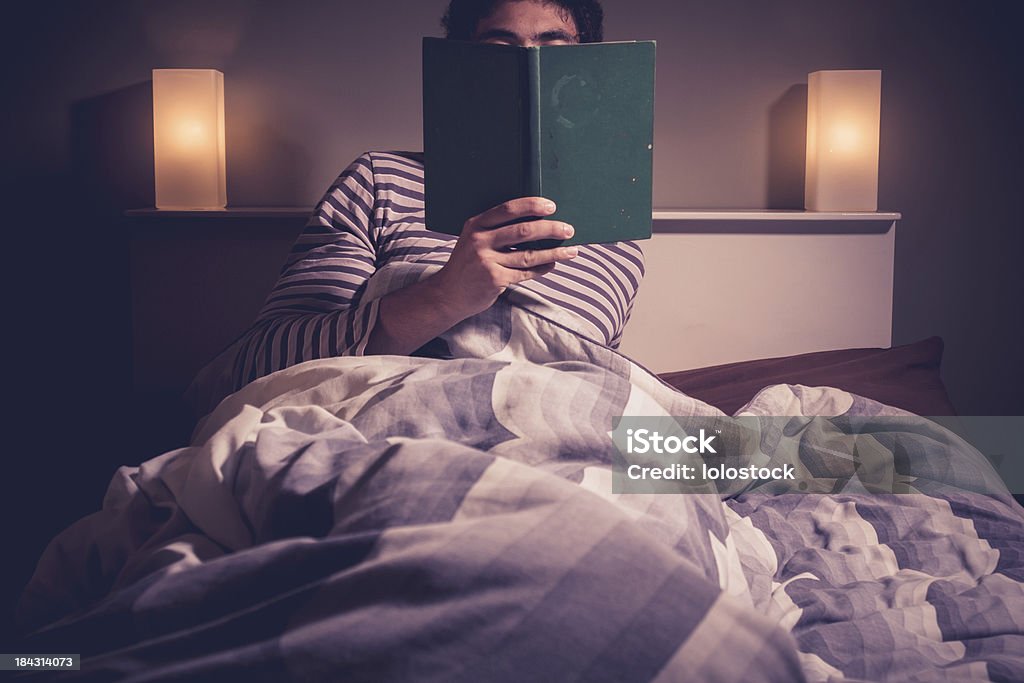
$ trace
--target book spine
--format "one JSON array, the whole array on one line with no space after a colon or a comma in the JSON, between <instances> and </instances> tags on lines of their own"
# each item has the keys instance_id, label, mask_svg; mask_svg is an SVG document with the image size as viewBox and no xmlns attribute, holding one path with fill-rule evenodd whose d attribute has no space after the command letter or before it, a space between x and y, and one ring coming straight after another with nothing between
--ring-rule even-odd
<instances>
[{"instance_id":1,"label":"book spine","mask_svg":"<svg viewBox=\"0 0 1024 683\"><path fill-rule=\"evenodd\" d=\"M527 106L526 129L524 144L524 196L543 196L541 145L541 71L540 67L541 49L535 47L526 49L527 55L525 85L526 90L524 100Z\"/></svg>"}]
</instances>

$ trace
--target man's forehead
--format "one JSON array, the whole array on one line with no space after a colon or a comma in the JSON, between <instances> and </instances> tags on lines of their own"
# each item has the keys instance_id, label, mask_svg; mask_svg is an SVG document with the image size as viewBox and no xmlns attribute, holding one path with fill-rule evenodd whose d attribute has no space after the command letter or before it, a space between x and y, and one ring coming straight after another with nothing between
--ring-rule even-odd
<instances>
[{"instance_id":1,"label":"man's forehead","mask_svg":"<svg viewBox=\"0 0 1024 683\"><path fill-rule=\"evenodd\" d=\"M476 28L476 38L481 39L485 38L487 33L511 32L524 39L537 40L549 38L556 33L561 33L575 41L578 37L578 29L571 12L553 2L543 2L539 0L506 0L497 4L491 13L479 21Z\"/></svg>"}]
</instances>

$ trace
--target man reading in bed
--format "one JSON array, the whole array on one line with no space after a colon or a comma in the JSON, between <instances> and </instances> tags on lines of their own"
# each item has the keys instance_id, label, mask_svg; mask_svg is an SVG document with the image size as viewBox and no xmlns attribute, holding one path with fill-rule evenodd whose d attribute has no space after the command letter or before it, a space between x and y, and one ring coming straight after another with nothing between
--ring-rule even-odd
<instances>
[{"instance_id":1,"label":"man reading in bed","mask_svg":"<svg viewBox=\"0 0 1024 683\"><path fill-rule=\"evenodd\" d=\"M556 211L553 202L541 197L516 198L467 219L458 238L425 229L422 155L403 152L369 152L354 160L329 189L288 256L279 279L250 330L229 350L234 390L263 375L306 360L344 355L395 354L409 355L465 319L485 311L510 287L529 288L535 296L578 317L587 336L601 344L617 348L644 270L643 252L632 242L518 251L508 251L510 245L545 238L563 239L573 234L573 227L560 221L540 219ZM597 0L452 0L442 21L448 38L524 46L601 41L603 12ZM436 267L429 276L380 296L366 296L368 281L380 268L397 261L411 261Z\"/></svg>"}]
</instances>

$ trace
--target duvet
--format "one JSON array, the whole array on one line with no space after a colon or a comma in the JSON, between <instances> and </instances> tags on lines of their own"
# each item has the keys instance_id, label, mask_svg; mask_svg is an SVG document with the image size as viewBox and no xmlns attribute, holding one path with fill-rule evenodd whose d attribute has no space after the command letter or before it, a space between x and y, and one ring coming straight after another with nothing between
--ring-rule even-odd
<instances>
[{"instance_id":1,"label":"duvet","mask_svg":"<svg viewBox=\"0 0 1024 683\"><path fill-rule=\"evenodd\" d=\"M663 681L1024 680L1024 513L1010 497L945 484L930 491L926 477L906 473L921 492L901 494L765 492L755 486L724 494L613 494L612 421L622 415L720 416L715 408L677 392L631 361L578 335L568 317L512 292L489 311L454 328L443 338L445 358L351 357L311 361L264 377L226 398L201 424L189 446L117 472L100 511L72 526L51 542L20 604L26 651L81 652L81 680L214 680ZM782 385L764 388L742 412L749 415L889 415L900 411L834 389ZM938 454L953 482L987 468L982 456L967 447Z\"/></svg>"}]
</instances>

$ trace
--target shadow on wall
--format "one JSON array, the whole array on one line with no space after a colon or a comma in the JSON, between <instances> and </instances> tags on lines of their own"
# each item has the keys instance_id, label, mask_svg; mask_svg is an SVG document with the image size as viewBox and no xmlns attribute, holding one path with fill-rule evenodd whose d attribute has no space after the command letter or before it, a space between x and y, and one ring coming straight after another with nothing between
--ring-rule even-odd
<instances>
[{"instance_id":1,"label":"shadow on wall","mask_svg":"<svg viewBox=\"0 0 1024 683\"><path fill-rule=\"evenodd\" d=\"M77 186L84 194L83 198L91 211L116 217L126 208L152 205L154 196L153 171L152 82L146 81L74 103L71 110L71 170Z\"/></svg>"},{"instance_id":2,"label":"shadow on wall","mask_svg":"<svg viewBox=\"0 0 1024 683\"><path fill-rule=\"evenodd\" d=\"M766 191L767 207L771 209L804 209L807 97L807 84L796 84L789 87L786 91L769 109L768 122L767 185Z\"/></svg>"},{"instance_id":3,"label":"shadow on wall","mask_svg":"<svg viewBox=\"0 0 1024 683\"><path fill-rule=\"evenodd\" d=\"M81 353L91 360L92 369L81 367L76 370L97 391L110 393L106 398L115 404L122 403L131 384L130 302L128 270L128 241L122 230L124 208L152 205L154 193L152 114L152 83L145 81L134 85L75 102L70 109L70 188L76 210L67 236L75 246L61 272L72 277L80 300L89 302L87 317L80 322L94 333L79 341ZM129 453L117 454L128 458Z\"/></svg>"},{"instance_id":4,"label":"shadow on wall","mask_svg":"<svg viewBox=\"0 0 1024 683\"><path fill-rule=\"evenodd\" d=\"M89 455L92 461L89 472L80 473L100 485L119 465L139 461L124 433L131 427L132 348L131 343L131 300L129 268L129 237L124 228L123 212L127 208L153 205L154 193L152 105L152 82L146 81L74 102L70 108L70 146L69 183L75 208L73 222L63 232L69 248L63 256L59 271L67 282L74 282L74 298L82 303L66 313L74 319L72 329L82 331L75 338L73 359L61 373L75 382L79 399L75 419L81 421L83 433L94 439L109 439L109 426L105 433L96 426L115 415L119 437L106 444L99 453ZM95 505L83 499L81 512L87 512ZM89 396L89 402L80 401L82 396Z\"/></svg>"}]
</instances>

